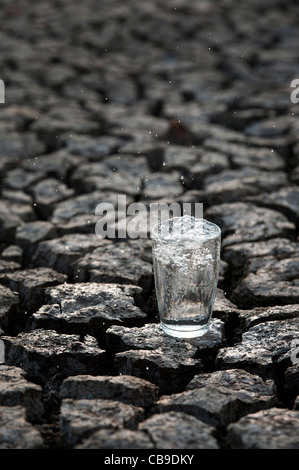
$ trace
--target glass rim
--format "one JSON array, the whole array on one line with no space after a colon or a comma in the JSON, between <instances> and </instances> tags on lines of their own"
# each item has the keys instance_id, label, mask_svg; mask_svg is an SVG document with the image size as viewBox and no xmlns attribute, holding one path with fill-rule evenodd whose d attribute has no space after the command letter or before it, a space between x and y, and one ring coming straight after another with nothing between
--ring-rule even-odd
<instances>
[{"instance_id":1,"label":"glass rim","mask_svg":"<svg viewBox=\"0 0 299 470\"><path fill-rule=\"evenodd\" d=\"M218 238L221 234L221 230L219 226L214 223L207 220L203 218L196 218L192 216L185 215L185 216L169 218L158 222L151 230L151 238L154 240L159 240L171 243L177 243L182 241L206 242ZM158 229L164 225L164 224L168 224L172 221L177 220L182 220L185 218L191 219L194 221L201 221L204 225L208 225L213 227L217 231L212 235L208 236L203 240L195 240L191 238L182 238L181 240L178 238L173 239L167 238L166 240L165 236L161 236L161 233L158 233Z\"/></svg>"}]
</instances>

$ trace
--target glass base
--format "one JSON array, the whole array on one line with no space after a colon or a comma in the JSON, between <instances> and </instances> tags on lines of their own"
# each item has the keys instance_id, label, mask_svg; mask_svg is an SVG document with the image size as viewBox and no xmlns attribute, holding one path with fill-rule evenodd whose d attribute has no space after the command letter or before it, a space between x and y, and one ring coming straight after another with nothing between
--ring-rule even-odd
<instances>
[{"instance_id":1,"label":"glass base","mask_svg":"<svg viewBox=\"0 0 299 470\"><path fill-rule=\"evenodd\" d=\"M195 338L200 337L207 333L209 329L209 324L205 325L206 326L186 325L167 325L161 321L161 325L164 332L168 335L177 338L184 339Z\"/></svg>"}]
</instances>

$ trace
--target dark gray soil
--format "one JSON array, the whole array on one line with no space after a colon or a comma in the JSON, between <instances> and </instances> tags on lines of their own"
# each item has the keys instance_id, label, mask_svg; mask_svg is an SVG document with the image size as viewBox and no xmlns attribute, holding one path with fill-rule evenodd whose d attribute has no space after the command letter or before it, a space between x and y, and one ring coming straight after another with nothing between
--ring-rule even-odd
<instances>
[{"instance_id":1,"label":"dark gray soil","mask_svg":"<svg viewBox=\"0 0 299 470\"><path fill-rule=\"evenodd\" d=\"M113 0L4 2L1 6L0 68L5 87L5 102L0 107L0 354L6 354L0 366L0 449L101 449L142 449L299 448L299 141L299 104L291 101L291 80L299 79L298 50L298 2L289 0L162 1ZM100 239L94 234L98 217L94 210L101 201L116 205L118 195L125 195L128 202L204 203L204 217L222 228L221 270L211 329L201 340L183 341L167 337L160 328L154 286L150 239Z\"/></svg>"}]
</instances>

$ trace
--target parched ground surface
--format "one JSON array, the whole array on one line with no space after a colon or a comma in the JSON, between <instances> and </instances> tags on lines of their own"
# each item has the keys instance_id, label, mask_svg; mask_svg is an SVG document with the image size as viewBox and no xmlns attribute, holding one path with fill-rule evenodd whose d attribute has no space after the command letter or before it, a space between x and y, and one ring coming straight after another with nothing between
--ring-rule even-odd
<instances>
[{"instance_id":1,"label":"parched ground surface","mask_svg":"<svg viewBox=\"0 0 299 470\"><path fill-rule=\"evenodd\" d=\"M0 108L0 348L6 362L0 364L0 448L208 449L231 448L299 448L299 249L298 240L299 214L299 104L291 101L291 80L299 79L298 26L298 6L295 1L261 0L185 1L90 0L84 1L2 1L0 46L1 78L6 84L6 102ZM127 202L204 202L204 216L222 227L222 265L211 330L202 340L186 342L166 337L160 329L153 282L151 244L149 238L101 240L95 235L95 207L103 201L116 205L118 195L126 195Z\"/></svg>"}]
</instances>

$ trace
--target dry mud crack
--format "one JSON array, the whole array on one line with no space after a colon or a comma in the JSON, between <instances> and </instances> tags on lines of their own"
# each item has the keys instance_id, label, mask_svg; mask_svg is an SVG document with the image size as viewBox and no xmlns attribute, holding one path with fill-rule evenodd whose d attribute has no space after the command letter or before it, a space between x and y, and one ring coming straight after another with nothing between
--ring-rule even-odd
<instances>
[{"instance_id":1,"label":"dry mud crack","mask_svg":"<svg viewBox=\"0 0 299 470\"><path fill-rule=\"evenodd\" d=\"M299 448L299 141L299 104L291 102L291 80L298 78L298 4L294 1L264 0L205 2L126 1L34 2L23 0L15 5L5 1L1 9L1 78L5 83L5 103L0 105L0 437L0 449L212 449ZM127 203L142 202L148 207L151 202L204 203L204 216L222 228L221 270L211 329L201 341L181 341L165 336L160 329L153 279L150 239L100 239L95 235L96 207L101 201L116 206L119 195L126 196Z\"/></svg>"}]
</instances>

